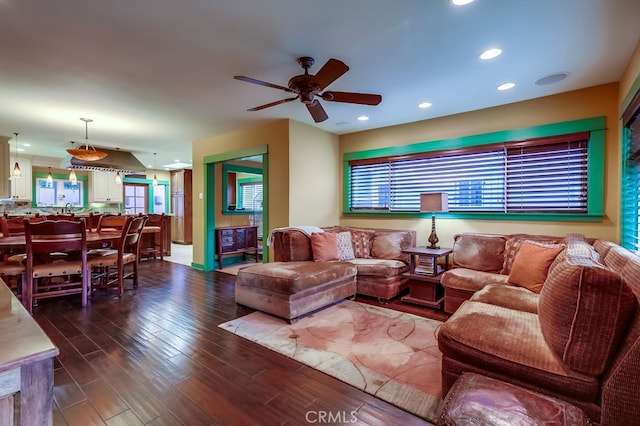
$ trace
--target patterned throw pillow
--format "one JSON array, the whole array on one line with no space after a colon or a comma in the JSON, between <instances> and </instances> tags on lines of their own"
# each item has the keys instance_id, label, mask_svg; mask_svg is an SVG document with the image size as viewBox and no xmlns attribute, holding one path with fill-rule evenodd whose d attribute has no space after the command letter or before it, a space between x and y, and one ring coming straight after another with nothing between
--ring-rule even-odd
<instances>
[{"instance_id":1,"label":"patterned throw pillow","mask_svg":"<svg viewBox=\"0 0 640 426\"><path fill-rule=\"evenodd\" d=\"M353 250L351 234L350 232L337 232L336 236L338 251L338 256L340 261L355 259L354 250Z\"/></svg>"},{"instance_id":2,"label":"patterned throw pillow","mask_svg":"<svg viewBox=\"0 0 640 426\"><path fill-rule=\"evenodd\" d=\"M354 230L350 231L351 235L354 254L356 258L370 258L373 239L375 231L367 231Z\"/></svg>"}]
</instances>

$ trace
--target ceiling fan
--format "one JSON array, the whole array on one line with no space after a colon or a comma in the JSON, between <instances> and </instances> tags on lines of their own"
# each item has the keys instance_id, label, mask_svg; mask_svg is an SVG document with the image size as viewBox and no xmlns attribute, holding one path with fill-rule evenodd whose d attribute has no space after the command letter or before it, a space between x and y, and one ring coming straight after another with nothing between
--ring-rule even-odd
<instances>
[{"instance_id":1,"label":"ceiling fan","mask_svg":"<svg viewBox=\"0 0 640 426\"><path fill-rule=\"evenodd\" d=\"M297 95L246 110L249 111L256 111L260 110L298 99L305 105L316 123L324 121L329 118L317 97L327 101L371 105L378 105L382 99L381 95L350 92L322 91L328 86L349 70L348 66L338 60L331 58L325 64L315 75L309 74L309 68L316 62L310 57L301 57L296 60L304 70L304 74L298 75L291 78L288 83L288 87L281 86L244 76L234 76L234 79L283 90Z\"/></svg>"}]
</instances>

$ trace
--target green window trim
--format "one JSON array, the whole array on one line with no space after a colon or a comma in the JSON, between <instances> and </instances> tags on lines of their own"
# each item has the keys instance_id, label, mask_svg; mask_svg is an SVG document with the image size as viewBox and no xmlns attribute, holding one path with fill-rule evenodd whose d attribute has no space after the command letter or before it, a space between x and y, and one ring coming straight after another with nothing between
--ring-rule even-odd
<instances>
[{"instance_id":1,"label":"green window trim","mask_svg":"<svg viewBox=\"0 0 640 426\"><path fill-rule=\"evenodd\" d=\"M228 172L256 174L263 175L263 169L232 164L222 163L222 207L223 205L222 214L225 215L251 215L257 213L252 210L228 210L228 198L226 189L228 185ZM263 177L256 177L254 178L244 178L238 181L237 185L243 182L263 182ZM241 195L237 194L238 200L240 200Z\"/></svg>"},{"instance_id":2,"label":"green window trim","mask_svg":"<svg viewBox=\"0 0 640 426\"><path fill-rule=\"evenodd\" d=\"M347 153L343 154L343 186L342 215L350 217L383 218L429 218L432 214L410 212L349 211L349 206L351 182L349 161L407 155L433 151L448 150L506 142L510 141L539 138L587 131L590 132L588 159L588 174L587 181L588 201L587 214L559 213L531 213L463 212L436 213L436 217L463 219L490 220L560 221L597 222L601 221L604 215L604 194L606 127L606 116L597 117L502 131L412 144Z\"/></svg>"},{"instance_id":3,"label":"green window trim","mask_svg":"<svg viewBox=\"0 0 640 426\"><path fill-rule=\"evenodd\" d=\"M32 194L31 207L37 207L37 184L37 179L47 178L49 172L32 172ZM88 207L88 176L84 175L78 175L76 179L83 182L83 200L85 200L85 204L83 207ZM52 172L51 174L54 179L61 180L68 180L70 174L64 173Z\"/></svg>"},{"instance_id":4,"label":"green window trim","mask_svg":"<svg viewBox=\"0 0 640 426\"><path fill-rule=\"evenodd\" d=\"M125 176L123 180L123 184L127 183L147 185L148 187L148 194L153 194L153 179L137 178L131 178ZM170 197L170 185L169 181L165 180L158 180L158 186L163 186L165 194L165 209L164 213L169 213ZM150 195L148 199L147 211L152 212L154 209L153 201L153 197Z\"/></svg>"}]
</instances>

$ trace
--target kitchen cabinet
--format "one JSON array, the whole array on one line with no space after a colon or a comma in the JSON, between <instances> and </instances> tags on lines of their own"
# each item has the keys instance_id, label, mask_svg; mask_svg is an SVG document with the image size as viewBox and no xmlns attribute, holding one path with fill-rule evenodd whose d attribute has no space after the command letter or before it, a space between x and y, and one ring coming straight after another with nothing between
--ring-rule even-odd
<instances>
[{"instance_id":1,"label":"kitchen cabinet","mask_svg":"<svg viewBox=\"0 0 640 426\"><path fill-rule=\"evenodd\" d=\"M192 172L189 168L184 170L172 171L170 181L172 217L171 232L171 240L176 243L183 244L192 244Z\"/></svg>"},{"instance_id":2,"label":"kitchen cabinet","mask_svg":"<svg viewBox=\"0 0 640 426\"><path fill-rule=\"evenodd\" d=\"M18 162L22 173L22 177L11 177L10 186L11 199L30 200L32 199L33 193L32 170L31 159L18 156ZM10 173L12 173L16 161L14 156L11 156L10 161Z\"/></svg>"},{"instance_id":3,"label":"kitchen cabinet","mask_svg":"<svg viewBox=\"0 0 640 426\"><path fill-rule=\"evenodd\" d=\"M89 202L98 202L119 203L123 203L123 185L115 182L115 173L107 172L92 172L89 187Z\"/></svg>"}]
</instances>

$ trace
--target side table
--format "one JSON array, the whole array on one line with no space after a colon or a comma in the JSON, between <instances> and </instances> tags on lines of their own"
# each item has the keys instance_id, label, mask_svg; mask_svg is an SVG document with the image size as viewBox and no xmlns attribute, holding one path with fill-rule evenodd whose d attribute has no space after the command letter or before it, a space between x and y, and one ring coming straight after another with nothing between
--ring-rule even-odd
<instances>
[{"instance_id":1,"label":"side table","mask_svg":"<svg viewBox=\"0 0 640 426\"><path fill-rule=\"evenodd\" d=\"M444 298L444 291L440 283L440 278L444 270L449 268L449 256L453 250L449 248L431 249L423 246L409 248L401 251L410 256L409 271L402 275L408 278L409 295L400 298L404 302L413 303L432 308L440 309ZM444 257L444 269L439 265L439 259Z\"/></svg>"}]
</instances>

